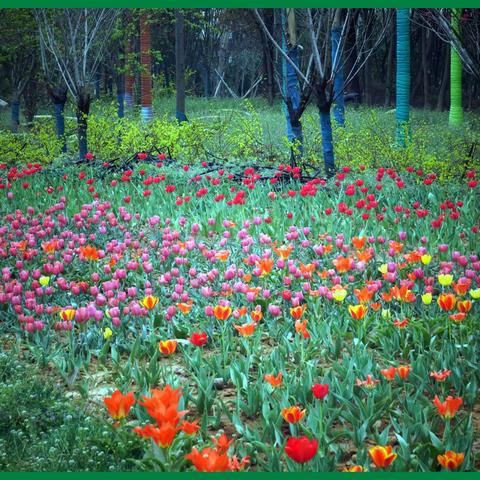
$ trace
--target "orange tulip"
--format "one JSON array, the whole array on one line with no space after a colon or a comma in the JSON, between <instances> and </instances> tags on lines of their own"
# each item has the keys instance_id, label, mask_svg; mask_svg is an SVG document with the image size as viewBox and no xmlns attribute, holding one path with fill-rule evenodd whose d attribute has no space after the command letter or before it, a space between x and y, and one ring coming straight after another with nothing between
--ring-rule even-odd
<instances>
[{"instance_id":1,"label":"orange tulip","mask_svg":"<svg viewBox=\"0 0 480 480\"><path fill-rule=\"evenodd\" d=\"M359 465L352 465L354 466L346 467L341 471L344 472L348 472L353 473L362 472L366 471L363 466Z\"/></svg>"},{"instance_id":2,"label":"orange tulip","mask_svg":"<svg viewBox=\"0 0 480 480\"><path fill-rule=\"evenodd\" d=\"M449 318L454 321L458 323L464 320L466 316L466 313L459 312L459 313L449 315Z\"/></svg>"},{"instance_id":3,"label":"orange tulip","mask_svg":"<svg viewBox=\"0 0 480 480\"><path fill-rule=\"evenodd\" d=\"M227 435L223 433L218 438L216 437L211 437L216 449L219 453L227 453L230 447L234 441L233 439L228 439Z\"/></svg>"},{"instance_id":4,"label":"orange tulip","mask_svg":"<svg viewBox=\"0 0 480 480\"><path fill-rule=\"evenodd\" d=\"M245 323L241 325L234 325L234 327L242 337L248 337L253 335L256 325L257 324L253 322L251 323Z\"/></svg>"},{"instance_id":5,"label":"orange tulip","mask_svg":"<svg viewBox=\"0 0 480 480\"><path fill-rule=\"evenodd\" d=\"M186 459L192 462L198 472L222 472L229 471L229 467L230 461L228 455L225 453L220 453L216 450L210 447L206 447L199 452L195 447L190 454L185 455Z\"/></svg>"},{"instance_id":6,"label":"orange tulip","mask_svg":"<svg viewBox=\"0 0 480 480\"><path fill-rule=\"evenodd\" d=\"M283 374L284 373L280 372L275 376L271 374L267 374L264 376L264 380L269 383L272 387L276 388L282 385Z\"/></svg>"},{"instance_id":7,"label":"orange tulip","mask_svg":"<svg viewBox=\"0 0 480 480\"><path fill-rule=\"evenodd\" d=\"M472 302L469 300L466 300L462 301L458 301L457 304L457 309L462 313L467 313L471 310L472 306Z\"/></svg>"},{"instance_id":8,"label":"orange tulip","mask_svg":"<svg viewBox=\"0 0 480 480\"><path fill-rule=\"evenodd\" d=\"M380 303L375 302L374 304L373 302L370 306L375 312L379 310L381 307L381 303Z\"/></svg>"},{"instance_id":9,"label":"orange tulip","mask_svg":"<svg viewBox=\"0 0 480 480\"><path fill-rule=\"evenodd\" d=\"M411 366L409 365L405 365L397 367L396 371L399 377L404 380L408 378L409 375L411 370Z\"/></svg>"},{"instance_id":10,"label":"orange tulip","mask_svg":"<svg viewBox=\"0 0 480 480\"><path fill-rule=\"evenodd\" d=\"M397 458L397 454L392 452L392 446L380 446L378 445L370 448L368 452L373 462L377 468L385 468L391 465L396 458Z\"/></svg>"},{"instance_id":11,"label":"orange tulip","mask_svg":"<svg viewBox=\"0 0 480 480\"><path fill-rule=\"evenodd\" d=\"M364 248L366 240L366 237L362 237L353 237L352 239L352 243L357 250L361 250Z\"/></svg>"},{"instance_id":12,"label":"orange tulip","mask_svg":"<svg viewBox=\"0 0 480 480\"><path fill-rule=\"evenodd\" d=\"M184 314L188 314L191 310L193 305L193 301L190 300L189 302L185 303L186 302L176 304L177 308Z\"/></svg>"},{"instance_id":13,"label":"orange tulip","mask_svg":"<svg viewBox=\"0 0 480 480\"><path fill-rule=\"evenodd\" d=\"M371 299L374 293L374 291L373 290L369 290L366 286L361 289L354 289L354 294L356 297L358 302L362 304L367 304Z\"/></svg>"},{"instance_id":14,"label":"orange tulip","mask_svg":"<svg viewBox=\"0 0 480 480\"><path fill-rule=\"evenodd\" d=\"M308 305L304 304L303 305L290 308L290 313L293 318L298 320L299 319L300 319L306 310Z\"/></svg>"},{"instance_id":15,"label":"orange tulip","mask_svg":"<svg viewBox=\"0 0 480 480\"><path fill-rule=\"evenodd\" d=\"M448 396L443 403L441 402L438 396L435 396L433 403L436 408L439 414L447 420L449 420L454 417L461 405L462 405L463 401L461 397L456 397Z\"/></svg>"},{"instance_id":16,"label":"orange tulip","mask_svg":"<svg viewBox=\"0 0 480 480\"><path fill-rule=\"evenodd\" d=\"M293 250L293 246L291 245L287 246L289 247L282 246L284 247L275 248L273 249L276 254L282 259L285 260L289 257L292 250Z\"/></svg>"},{"instance_id":17,"label":"orange tulip","mask_svg":"<svg viewBox=\"0 0 480 480\"><path fill-rule=\"evenodd\" d=\"M257 305L255 308L250 314L251 319L255 322L258 322L262 320L263 316L262 309L260 305Z\"/></svg>"},{"instance_id":18,"label":"orange tulip","mask_svg":"<svg viewBox=\"0 0 480 480\"><path fill-rule=\"evenodd\" d=\"M396 241L390 240L389 243L389 247L393 249L397 254L401 252L403 250L404 244Z\"/></svg>"},{"instance_id":19,"label":"orange tulip","mask_svg":"<svg viewBox=\"0 0 480 480\"><path fill-rule=\"evenodd\" d=\"M167 448L171 445L179 429L174 423L164 422L159 427L152 425L146 425L143 427L136 427L132 430L140 436L147 438L151 438L156 444L163 448Z\"/></svg>"},{"instance_id":20,"label":"orange tulip","mask_svg":"<svg viewBox=\"0 0 480 480\"><path fill-rule=\"evenodd\" d=\"M442 382L451 375L451 370L444 370L440 372L431 371L430 376L431 377L435 378L436 381L441 382Z\"/></svg>"},{"instance_id":21,"label":"orange tulip","mask_svg":"<svg viewBox=\"0 0 480 480\"><path fill-rule=\"evenodd\" d=\"M272 271L274 264L274 260L269 258L264 258L259 260L255 262L257 269L258 267L261 271L261 276L264 276L268 274Z\"/></svg>"},{"instance_id":22,"label":"orange tulip","mask_svg":"<svg viewBox=\"0 0 480 480\"><path fill-rule=\"evenodd\" d=\"M295 323L295 328L296 332L302 335L306 339L310 338L310 334L307 329L307 320L297 320Z\"/></svg>"},{"instance_id":23,"label":"orange tulip","mask_svg":"<svg viewBox=\"0 0 480 480\"><path fill-rule=\"evenodd\" d=\"M227 320L230 316L232 312L232 308L228 306L226 306L218 305L214 307L213 312L216 319L221 320Z\"/></svg>"},{"instance_id":24,"label":"orange tulip","mask_svg":"<svg viewBox=\"0 0 480 480\"><path fill-rule=\"evenodd\" d=\"M143 406L147 411L148 414L156 420L157 424L170 423L177 425L180 417L184 415L187 411L178 411L178 405L181 395L180 388L174 390L170 385L166 385L164 389L151 389L151 397L146 396L142 396L143 401L139 402L139 405Z\"/></svg>"},{"instance_id":25,"label":"orange tulip","mask_svg":"<svg viewBox=\"0 0 480 480\"><path fill-rule=\"evenodd\" d=\"M100 257L99 258L99 253L97 249L95 247L88 245L79 248L80 252L83 258L87 260L94 261L98 261Z\"/></svg>"},{"instance_id":26,"label":"orange tulip","mask_svg":"<svg viewBox=\"0 0 480 480\"><path fill-rule=\"evenodd\" d=\"M239 318L245 315L248 311L247 307L243 306L239 308L236 308L233 312L235 318Z\"/></svg>"},{"instance_id":27,"label":"orange tulip","mask_svg":"<svg viewBox=\"0 0 480 480\"><path fill-rule=\"evenodd\" d=\"M452 294L451 293L447 294L440 294L437 300L437 302L441 309L445 311L449 311L453 309L455 305L456 301L456 297Z\"/></svg>"},{"instance_id":28,"label":"orange tulip","mask_svg":"<svg viewBox=\"0 0 480 480\"><path fill-rule=\"evenodd\" d=\"M177 341L175 340L163 340L159 342L159 350L165 355L169 355L173 354L176 350L177 346Z\"/></svg>"},{"instance_id":29,"label":"orange tulip","mask_svg":"<svg viewBox=\"0 0 480 480\"><path fill-rule=\"evenodd\" d=\"M368 307L362 304L358 304L360 305L349 305L348 309L350 314L355 320L359 320L363 318L367 312L368 311Z\"/></svg>"},{"instance_id":30,"label":"orange tulip","mask_svg":"<svg viewBox=\"0 0 480 480\"><path fill-rule=\"evenodd\" d=\"M71 321L74 319L76 312L76 310L72 308L67 308L60 311L59 314L62 320L67 321Z\"/></svg>"},{"instance_id":31,"label":"orange tulip","mask_svg":"<svg viewBox=\"0 0 480 480\"><path fill-rule=\"evenodd\" d=\"M198 419L191 422L184 420L182 423L179 428L182 431L187 435L193 435L199 431L200 427L199 423L199 419Z\"/></svg>"},{"instance_id":32,"label":"orange tulip","mask_svg":"<svg viewBox=\"0 0 480 480\"><path fill-rule=\"evenodd\" d=\"M395 367L392 366L387 369L381 369L380 372L384 377L386 379L389 381L393 381L395 377L397 371Z\"/></svg>"},{"instance_id":33,"label":"orange tulip","mask_svg":"<svg viewBox=\"0 0 480 480\"><path fill-rule=\"evenodd\" d=\"M347 272L352 269L352 264L354 263L350 257L346 257L340 256L332 260L332 262L334 266L338 273L343 273Z\"/></svg>"},{"instance_id":34,"label":"orange tulip","mask_svg":"<svg viewBox=\"0 0 480 480\"><path fill-rule=\"evenodd\" d=\"M466 278L460 279L459 279L457 283L453 282L453 288L456 293L461 296L465 296L471 285L471 280Z\"/></svg>"},{"instance_id":35,"label":"orange tulip","mask_svg":"<svg viewBox=\"0 0 480 480\"><path fill-rule=\"evenodd\" d=\"M143 298L140 302L140 304L148 310L152 310L158 303L159 302L159 298L151 295L148 295Z\"/></svg>"},{"instance_id":36,"label":"orange tulip","mask_svg":"<svg viewBox=\"0 0 480 480\"><path fill-rule=\"evenodd\" d=\"M408 325L409 321L408 319L400 320L396 319L398 320L394 320L393 325L398 328L404 328Z\"/></svg>"},{"instance_id":37,"label":"orange tulip","mask_svg":"<svg viewBox=\"0 0 480 480\"><path fill-rule=\"evenodd\" d=\"M229 258L230 252L227 250L222 250L215 253L215 257L219 260L223 262L224 262Z\"/></svg>"},{"instance_id":38,"label":"orange tulip","mask_svg":"<svg viewBox=\"0 0 480 480\"><path fill-rule=\"evenodd\" d=\"M302 410L297 406L291 406L282 409L281 414L285 421L286 421L293 424L297 423L305 416L306 412L306 409Z\"/></svg>"},{"instance_id":39,"label":"orange tulip","mask_svg":"<svg viewBox=\"0 0 480 480\"><path fill-rule=\"evenodd\" d=\"M113 419L118 420L125 418L128 415L131 408L135 402L134 393L133 391L129 392L124 396L118 389L109 397L105 397L103 400L106 407L109 413Z\"/></svg>"},{"instance_id":40,"label":"orange tulip","mask_svg":"<svg viewBox=\"0 0 480 480\"><path fill-rule=\"evenodd\" d=\"M380 381L381 380L373 379L373 375L369 374L365 380L356 379L356 386L361 386L372 389L376 387L376 386Z\"/></svg>"},{"instance_id":41,"label":"orange tulip","mask_svg":"<svg viewBox=\"0 0 480 480\"><path fill-rule=\"evenodd\" d=\"M437 459L440 465L446 469L451 470L457 470L462 464L464 460L464 453L457 453L451 450L446 451L444 455L437 455Z\"/></svg>"},{"instance_id":42,"label":"orange tulip","mask_svg":"<svg viewBox=\"0 0 480 480\"><path fill-rule=\"evenodd\" d=\"M306 264L300 263L299 268L302 274L305 278L311 278L311 277L314 272L316 268L316 265L312 263Z\"/></svg>"}]
</instances>

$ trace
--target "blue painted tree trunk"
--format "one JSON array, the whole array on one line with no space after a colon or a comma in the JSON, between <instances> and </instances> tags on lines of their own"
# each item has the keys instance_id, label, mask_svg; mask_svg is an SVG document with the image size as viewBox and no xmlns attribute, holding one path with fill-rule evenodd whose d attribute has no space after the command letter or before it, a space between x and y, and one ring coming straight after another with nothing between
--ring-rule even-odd
<instances>
[{"instance_id":1,"label":"blue painted tree trunk","mask_svg":"<svg viewBox=\"0 0 480 480\"><path fill-rule=\"evenodd\" d=\"M340 47L340 43L342 27L338 26L334 26L331 33L332 45L332 69L334 76L334 100L335 102L333 110L334 119L338 125L344 127L345 125L345 118L344 113L345 109L344 94L344 75L342 57L339 47Z\"/></svg>"},{"instance_id":2,"label":"blue painted tree trunk","mask_svg":"<svg viewBox=\"0 0 480 480\"><path fill-rule=\"evenodd\" d=\"M330 109L326 110L323 109L319 111L320 115L320 123L322 138L322 147L325 170L326 175L328 178L334 175L335 170L333 142L331 120Z\"/></svg>"},{"instance_id":3,"label":"blue painted tree trunk","mask_svg":"<svg viewBox=\"0 0 480 480\"><path fill-rule=\"evenodd\" d=\"M16 99L13 99L11 103L11 115L12 131L17 133L20 122L20 100Z\"/></svg>"},{"instance_id":4,"label":"blue painted tree trunk","mask_svg":"<svg viewBox=\"0 0 480 480\"><path fill-rule=\"evenodd\" d=\"M125 93L123 92L117 92L117 99L118 107L117 114L119 118L123 118L124 116L125 97Z\"/></svg>"},{"instance_id":5,"label":"blue painted tree trunk","mask_svg":"<svg viewBox=\"0 0 480 480\"><path fill-rule=\"evenodd\" d=\"M397 145L402 148L406 146L406 142L409 136L409 112L410 90L410 9L397 9L397 60L396 83L396 121L397 125L396 136Z\"/></svg>"},{"instance_id":6,"label":"blue painted tree trunk","mask_svg":"<svg viewBox=\"0 0 480 480\"><path fill-rule=\"evenodd\" d=\"M62 151L64 154L67 150L67 148L64 134L65 134L64 110L64 103L54 103L55 115L55 122L56 132L57 138L61 140L62 144Z\"/></svg>"},{"instance_id":7,"label":"blue painted tree trunk","mask_svg":"<svg viewBox=\"0 0 480 480\"><path fill-rule=\"evenodd\" d=\"M293 122L290 113L295 111L299 108L300 102L300 90L296 72L293 66L282 56L282 79L283 95L286 100L283 104L286 121L287 137L290 142L296 142L298 151L298 155L295 156L292 149L292 162L303 155L303 133L302 126L299 119L294 118ZM282 30L282 48L297 67L299 64L299 49L295 46L287 51L286 41L284 32L286 24L284 8L282 11L282 24L284 28ZM287 102L291 103L288 106Z\"/></svg>"},{"instance_id":8,"label":"blue painted tree trunk","mask_svg":"<svg viewBox=\"0 0 480 480\"><path fill-rule=\"evenodd\" d=\"M286 63L286 98L291 100L291 108L295 111L299 108L300 102L300 94L298 81L296 72L291 64L284 59ZM289 112L287 107L286 111L287 133L290 142L298 141L298 147L301 155L303 152L303 135L302 126L299 120L292 122ZM288 54L291 60L298 66L299 64L299 51L297 47L289 50Z\"/></svg>"}]
</instances>

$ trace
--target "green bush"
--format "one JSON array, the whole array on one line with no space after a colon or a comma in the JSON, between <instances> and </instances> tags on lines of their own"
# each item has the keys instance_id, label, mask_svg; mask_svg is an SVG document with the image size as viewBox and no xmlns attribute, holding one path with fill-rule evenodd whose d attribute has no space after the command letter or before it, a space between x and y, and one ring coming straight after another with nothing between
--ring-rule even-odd
<instances>
[{"instance_id":1,"label":"green bush","mask_svg":"<svg viewBox=\"0 0 480 480\"><path fill-rule=\"evenodd\" d=\"M45 471L90 470L100 471L113 470L127 470L132 468L129 459L137 457L141 454L139 439L126 429L115 429L106 422L106 416L95 414L91 405L67 398L64 391L45 372L41 373L34 367L16 360L3 352L0 356L0 471Z\"/></svg>"},{"instance_id":2,"label":"green bush","mask_svg":"<svg viewBox=\"0 0 480 480\"><path fill-rule=\"evenodd\" d=\"M56 136L54 126L52 121L43 121L35 124L30 131L14 134L9 131L0 131L0 161L8 163L18 163L22 164L31 163L49 163L60 156L62 147L61 142Z\"/></svg>"}]
</instances>

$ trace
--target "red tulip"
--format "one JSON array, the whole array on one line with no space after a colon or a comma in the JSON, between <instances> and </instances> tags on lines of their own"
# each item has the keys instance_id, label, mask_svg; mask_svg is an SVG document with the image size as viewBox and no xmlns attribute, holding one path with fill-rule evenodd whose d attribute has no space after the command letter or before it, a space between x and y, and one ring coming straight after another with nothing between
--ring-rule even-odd
<instances>
[{"instance_id":1,"label":"red tulip","mask_svg":"<svg viewBox=\"0 0 480 480\"><path fill-rule=\"evenodd\" d=\"M316 439L311 440L305 436L300 437L291 437L287 440L285 448L285 452L289 458L298 463L305 463L310 461L315 455L318 449L318 443Z\"/></svg>"},{"instance_id":2,"label":"red tulip","mask_svg":"<svg viewBox=\"0 0 480 480\"><path fill-rule=\"evenodd\" d=\"M314 384L312 387L312 391L315 398L320 399L324 399L328 393L329 391L329 385L327 384Z\"/></svg>"}]
</instances>

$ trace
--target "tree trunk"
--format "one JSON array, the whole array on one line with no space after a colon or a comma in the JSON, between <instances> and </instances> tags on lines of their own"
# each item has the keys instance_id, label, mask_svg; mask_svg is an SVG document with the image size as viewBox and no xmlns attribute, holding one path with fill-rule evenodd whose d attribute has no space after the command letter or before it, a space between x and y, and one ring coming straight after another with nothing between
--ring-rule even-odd
<instances>
[{"instance_id":1,"label":"tree trunk","mask_svg":"<svg viewBox=\"0 0 480 480\"><path fill-rule=\"evenodd\" d=\"M450 51L448 47L445 47L445 52L444 69L440 89L437 102L437 111L443 111L444 108L445 94L448 81L449 63L449 53Z\"/></svg>"},{"instance_id":2,"label":"tree trunk","mask_svg":"<svg viewBox=\"0 0 480 480\"><path fill-rule=\"evenodd\" d=\"M175 57L176 79L176 117L179 122L188 121L185 112L185 50L184 43L185 33L183 12L179 9L175 9Z\"/></svg>"},{"instance_id":3,"label":"tree trunk","mask_svg":"<svg viewBox=\"0 0 480 480\"><path fill-rule=\"evenodd\" d=\"M429 105L428 98L428 74L427 43L427 32L426 28L422 28L422 59L423 81L423 87L424 105L424 109L427 109Z\"/></svg>"},{"instance_id":4,"label":"tree trunk","mask_svg":"<svg viewBox=\"0 0 480 480\"><path fill-rule=\"evenodd\" d=\"M462 93L462 69L461 60L455 49L451 46L450 59L450 100L449 125L454 126L459 126L463 124ZM453 9L451 16L451 22L452 30L459 36L459 19L462 14L462 9Z\"/></svg>"},{"instance_id":5,"label":"tree trunk","mask_svg":"<svg viewBox=\"0 0 480 480\"><path fill-rule=\"evenodd\" d=\"M319 112L322 141L322 148L324 163L326 177L331 178L335 173L334 153L331 120L331 103L327 98L327 85L325 81L319 86L317 93L317 107Z\"/></svg>"},{"instance_id":6,"label":"tree trunk","mask_svg":"<svg viewBox=\"0 0 480 480\"><path fill-rule=\"evenodd\" d=\"M226 33L222 33L219 43L218 58L218 65L217 70L218 74L215 79L219 81L215 90L214 97L218 96L223 97L225 90L223 82L221 82L220 77L225 78L226 63L226 59L227 53L226 53L228 38Z\"/></svg>"},{"instance_id":7,"label":"tree trunk","mask_svg":"<svg viewBox=\"0 0 480 480\"><path fill-rule=\"evenodd\" d=\"M334 98L335 104L333 110L334 118L338 126L345 127L345 120L344 116L345 112L344 103L344 83L343 56L340 47L340 43L342 31L341 20L341 9L337 8L335 14L331 32L332 50L332 73L334 76Z\"/></svg>"},{"instance_id":8,"label":"tree trunk","mask_svg":"<svg viewBox=\"0 0 480 480\"><path fill-rule=\"evenodd\" d=\"M355 71L355 64L358 58L358 52L357 48L356 37L355 23L353 20L350 24L347 34L346 43L346 51L349 52L346 59L346 70L349 76ZM359 72L356 72L350 80L348 87L349 91L357 94L357 99L356 103L362 103L362 89L360 83Z\"/></svg>"},{"instance_id":9,"label":"tree trunk","mask_svg":"<svg viewBox=\"0 0 480 480\"><path fill-rule=\"evenodd\" d=\"M395 51L395 31L392 27L389 43L388 56L387 64L386 79L385 99L384 106L387 108L391 106L392 100L392 87L393 67Z\"/></svg>"},{"instance_id":10,"label":"tree trunk","mask_svg":"<svg viewBox=\"0 0 480 480\"><path fill-rule=\"evenodd\" d=\"M141 77L141 117L143 121L147 122L151 120L153 116L152 101L152 88L151 65L151 28L147 14L143 13L140 17L140 49Z\"/></svg>"},{"instance_id":11,"label":"tree trunk","mask_svg":"<svg viewBox=\"0 0 480 480\"><path fill-rule=\"evenodd\" d=\"M85 155L88 153L87 130L87 123L90 105L90 95L86 91L84 87L78 94L76 115L77 117L77 131L79 147L79 157L81 160L85 159Z\"/></svg>"},{"instance_id":12,"label":"tree trunk","mask_svg":"<svg viewBox=\"0 0 480 480\"><path fill-rule=\"evenodd\" d=\"M126 68L126 72L124 76L125 94L125 103L128 108L132 108L134 104L134 76L132 75L130 61L131 63L131 56L134 52L134 45L132 39L128 39L126 47L126 57L125 62Z\"/></svg>"},{"instance_id":13,"label":"tree trunk","mask_svg":"<svg viewBox=\"0 0 480 480\"><path fill-rule=\"evenodd\" d=\"M20 123L20 100L19 95L15 93L13 96L11 103L11 129L13 133L17 133Z\"/></svg>"},{"instance_id":14,"label":"tree trunk","mask_svg":"<svg viewBox=\"0 0 480 480\"><path fill-rule=\"evenodd\" d=\"M287 130L287 136L289 141L296 144L291 150L291 154L290 163L293 168L297 165L297 161L303 154L303 136L302 125L299 118L295 113L300 104L300 91L296 72L291 64L282 56L283 89L284 89L283 95L286 100L284 107ZM282 28L282 48L287 51L290 58L298 67L299 63L299 48L292 42L292 38L296 38L296 33L295 16L291 8L287 15L290 47L288 50L284 33L285 27L285 14L284 9L281 10Z\"/></svg>"},{"instance_id":15,"label":"tree trunk","mask_svg":"<svg viewBox=\"0 0 480 480\"><path fill-rule=\"evenodd\" d=\"M397 9L397 61L396 84L396 117L397 125L396 138L398 146L405 147L409 132L409 114L410 92L410 10L408 9Z\"/></svg>"},{"instance_id":16,"label":"tree trunk","mask_svg":"<svg viewBox=\"0 0 480 480\"><path fill-rule=\"evenodd\" d=\"M62 152L65 153L67 149L65 134L64 109L65 104L67 100L67 90L66 86L53 88L49 85L47 85L47 89L48 93L51 98L54 105L55 121L56 136L62 143Z\"/></svg>"},{"instance_id":17,"label":"tree trunk","mask_svg":"<svg viewBox=\"0 0 480 480\"><path fill-rule=\"evenodd\" d=\"M124 80L124 76L120 75L116 76L117 99L117 106L118 104L117 114L119 118L123 118L124 116L125 97L126 97L125 91Z\"/></svg>"}]
</instances>

